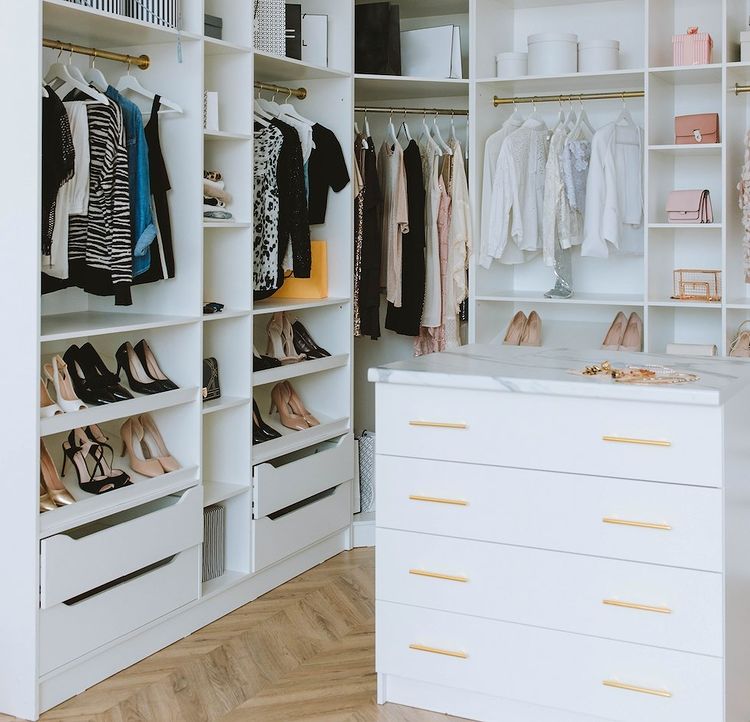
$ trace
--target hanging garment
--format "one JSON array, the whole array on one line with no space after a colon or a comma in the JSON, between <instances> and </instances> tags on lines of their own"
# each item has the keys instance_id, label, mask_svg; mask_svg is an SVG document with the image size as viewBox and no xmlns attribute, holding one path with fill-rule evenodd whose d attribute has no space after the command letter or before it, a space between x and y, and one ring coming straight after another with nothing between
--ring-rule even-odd
<instances>
[{"instance_id":1,"label":"hanging garment","mask_svg":"<svg viewBox=\"0 0 750 722\"><path fill-rule=\"evenodd\" d=\"M460 144L454 137L447 142L452 151L452 170L448 192L451 198L451 211L448 242L449 246L448 267L448 275L452 289L450 299L451 315L460 313L460 306L469 295L468 276L469 262L473 247L471 206L463 152ZM458 338L458 320L456 320L456 333L447 332L448 348L452 348L452 339Z\"/></svg>"},{"instance_id":2,"label":"hanging garment","mask_svg":"<svg viewBox=\"0 0 750 722\"><path fill-rule=\"evenodd\" d=\"M137 105L122 95L113 87L109 85L105 94L120 107L123 117L127 147L133 247L133 276L136 277L149 269L151 262L150 247L156 237L156 228L153 221L150 184L149 155L141 112Z\"/></svg>"},{"instance_id":3,"label":"hanging garment","mask_svg":"<svg viewBox=\"0 0 750 722\"><path fill-rule=\"evenodd\" d=\"M361 334L376 339L380 337L380 281L381 269L382 217L380 212L383 200L380 189L374 140L369 136L364 156L364 190L362 236L362 266L359 301L360 306Z\"/></svg>"},{"instance_id":4,"label":"hanging garment","mask_svg":"<svg viewBox=\"0 0 750 722\"><path fill-rule=\"evenodd\" d=\"M412 139L404 151L404 160L407 188L409 231L402 236L401 308L396 308L393 303L388 303L385 327L399 334L414 337L418 335L423 311L425 284L425 259L424 255L425 239L425 194L421 156L417 142Z\"/></svg>"},{"instance_id":5,"label":"hanging garment","mask_svg":"<svg viewBox=\"0 0 750 722\"><path fill-rule=\"evenodd\" d=\"M62 101L50 86L46 86L47 96L42 98L42 196L41 200L42 212L42 230L41 251L43 255L50 256L55 220L55 207L57 195L61 187L73 177L75 169L75 152L69 119Z\"/></svg>"},{"instance_id":6,"label":"hanging garment","mask_svg":"<svg viewBox=\"0 0 750 722\"><path fill-rule=\"evenodd\" d=\"M745 283L750 283L750 131L748 131L745 140L745 146L744 163L737 188L739 192L739 207L742 212L743 238L743 263Z\"/></svg>"},{"instance_id":7,"label":"hanging garment","mask_svg":"<svg viewBox=\"0 0 750 722\"><path fill-rule=\"evenodd\" d=\"M515 112L503 125L500 130L491 135L486 142L483 166L483 177L481 215L480 265L490 269L493 259L489 254L491 219L492 193L497 163L502 146L506 138L522 126L523 121ZM522 252L513 244L508 244L503 262L508 263L520 263L527 260Z\"/></svg>"},{"instance_id":8,"label":"hanging garment","mask_svg":"<svg viewBox=\"0 0 750 722\"><path fill-rule=\"evenodd\" d=\"M534 254L542 249L545 170L548 152L547 127L541 120L533 117L527 120L520 129L508 136L502 146L498 160L493 185L487 254L487 258L502 259L509 243L514 243L519 250Z\"/></svg>"},{"instance_id":9,"label":"hanging garment","mask_svg":"<svg viewBox=\"0 0 750 722\"><path fill-rule=\"evenodd\" d=\"M442 302L441 298L440 243L438 229L438 219L442 195L445 191L444 184L440 175L440 159L435 144L425 132L419 143L423 164L423 174L425 186L425 295L421 326L428 328L435 328L441 325Z\"/></svg>"},{"instance_id":10,"label":"hanging garment","mask_svg":"<svg viewBox=\"0 0 750 722\"><path fill-rule=\"evenodd\" d=\"M74 176L59 189L55 204L55 219L50 254L42 257L42 270L46 275L59 279L67 279L69 275L68 258L68 246L69 220L71 215L84 215L88 213L90 179L89 175L90 153L88 122L86 104L82 102L63 103L67 114L74 147L75 164Z\"/></svg>"},{"instance_id":11,"label":"hanging garment","mask_svg":"<svg viewBox=\"0 0 750 722\"><path fill-rule=\"evenodd\" d=\"M327 208L329 188L337 193L344 189L350 182L350 178L343 152L340 144L333 131L317 123L312 128L312 138L315 146L310 156L308 165L309 183L309 224L320 224L325 223Z\"/></svg>"},{"instance_id":12,"label":"hanging garment","mask_svg":"<svg viewBox=\"0 0 750 722\"><path fill-rule=\"evenodd\" d=\"M257 125L254 131L254 246L253 287L256 292L276 291L278 278L279 224L280 202L277 169L284 138L281 131L272 125L265 127Z\"/></svg>"},{"instance_id":13,"label":"hanging garment","mask_svg":"<svg viewBox=\"0 0 750 722\"><path fill-rule=\"evenodd\" d=\"M643 255L643 129L629 125L619 125L613 122L602 127L593 137L585 201L584 239L581 252L583 256L608 257L611 245L613 253L632 255Z\"/></svg>"},{"instance_id":14,"label":"hanging garment","mask_svg":"<svg viewBox=\"0 0 750 722\"><path fill-rule=\"evenodd\" d=\"M356 136L354 146L354 195L354 248L353 258L354 262L353 277L353 332L355 337L362 336L360 302L363 256L363 252L365 184L364 179L365 145L366 141L364 135L360 133Z\"/></svg>"},{"instance_id":15,"label":"hanging garment","mask_svg":"<svg viewBox=\"0 0 750 722\"><path fill-rule=\"evenodd\" d=\"M402 236L409 232L409 224L407 190L403 148L397 143L391 144L386 141L382 144L378 160L378 168L383 206L382 249L384 260L381 270L381 281L385 280L386 299L399 309L402 304Z\"/></svg>"}]
</instances>

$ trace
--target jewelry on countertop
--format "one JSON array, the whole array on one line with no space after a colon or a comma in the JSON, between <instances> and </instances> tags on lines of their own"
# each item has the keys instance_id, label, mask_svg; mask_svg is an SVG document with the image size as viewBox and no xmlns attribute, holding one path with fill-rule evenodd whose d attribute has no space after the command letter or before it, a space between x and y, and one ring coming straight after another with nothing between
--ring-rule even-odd
<instances>
[{"instance_id":1,"label":"jewelry on countertop","mask_svg":"<svg viewBox=\"0 0 750 722\"><path fill-rule=\"evenodd\" d=\"M570 372L577 375L588 376L608 376L616 382L638 384L678 384L698 381L700 377L692 373L682 372L666 366L654 365L642 367L635 366L615 367L608 360L597 364L588 365L581 371L574 370Z\"/></svg>"}]
</instances>

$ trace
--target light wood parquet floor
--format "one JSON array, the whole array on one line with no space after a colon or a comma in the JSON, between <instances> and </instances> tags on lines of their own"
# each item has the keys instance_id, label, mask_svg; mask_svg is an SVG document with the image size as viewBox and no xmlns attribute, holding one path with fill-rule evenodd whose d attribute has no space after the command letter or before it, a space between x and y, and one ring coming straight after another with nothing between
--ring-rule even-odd
<instances>
[{"instance_id":1,"label":"light wood parquet floor","mask_svg":"<svg viewBox=\"0 0 750 722\"><path fill-rule=\"evenodd\" d=\"M64 703L42 716L43 722L446 722L455 718L394 705L377 706L374 661L374 549L358 549L340 555ZM12 719L0 715L0 722Z\"/></svg>"}]
</instances>

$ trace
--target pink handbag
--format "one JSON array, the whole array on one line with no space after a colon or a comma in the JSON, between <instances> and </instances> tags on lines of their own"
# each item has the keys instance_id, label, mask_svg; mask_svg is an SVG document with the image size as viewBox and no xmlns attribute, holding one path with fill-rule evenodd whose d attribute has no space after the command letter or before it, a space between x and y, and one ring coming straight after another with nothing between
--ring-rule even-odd
<instances>
[{"instance_id":1,"label":"pink handbag","mask_svg":"<svg viewBox=\"0 0 750 722\"><path fill-rule=\"evenodd\" d=\"M709 190L681 190L679 191L672 191L669 195L666 206L668 223L700 224L713 223L713 213Z\"/></svg>"},{"instance_id":2,"label":"pink handbag","mask_svg":"<svg viewBox=\"0 0 750 722\"><path fill-rule=\"evenodd\" d=\"M720 143L719 120L719 115L715 113L705 113L703 114L685 115L675 117L675 144L693 144Z\"/></svg>"}]
</instances>

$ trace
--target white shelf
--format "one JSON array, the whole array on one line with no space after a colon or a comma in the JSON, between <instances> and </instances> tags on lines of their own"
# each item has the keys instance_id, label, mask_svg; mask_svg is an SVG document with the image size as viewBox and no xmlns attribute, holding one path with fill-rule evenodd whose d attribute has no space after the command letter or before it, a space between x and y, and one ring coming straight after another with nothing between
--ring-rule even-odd
<instances>
[{"instance_id":1,"label":"white shelf","mask_svg":"<svg viewBox=\"0 0 750 722\"><path fill-rule=\"evenodd\" d=\"M667 83L677 85L719 83L721 83L722 67L721 63L715 63L704 65L654 67L649 68L649 73L653 76Z\"/></svg>"},{"instance_id":2,"label":"white shelf","mask_svg":"<svg viewBox=\"0 0 750 722\"><path fill-rule=\"evenodd\" d=\"M244 310L226 309L226 307L223 311L211 314L203 314L203 323L216 322L222 320L245 317L250 316L252 312L249 310Z\"/></svg>"},{"instance_id":3,"label":"white shelf","mask_svg":"<svg viewBox=\"0 0 750 722\"><path fill-rule=\"evenodd\" d=\"M59 314L43 316L41 320L41 343L110 334L129 333L136 331L190 324L199 321L199 317L164 316L151 314L107 312L87 312Z\"/></svg>"},{"instance_id":4,"label":"white shelf","mask_svg":"<svg viewBox=\"0 0 750 722\"><path fill-rule=\"evenodd\" d=\"M264 421L283 435L279 438L253 445L252 450L252 464L256 465L323 442L344 434L350 430L350 421L347 417L336 419L328 419L313 410L310 411L321 421L319 426L300 431L286 428L280 422L277 416L265 416Z\"/></svg>"},{"instance_id":5,"label":"white shelf","mask_svg":"<svg viewBox=\"0 0 750 722\"><path fill-rule=\"evenodd\" d=\"M681 300L668 298L668 299L653 300L648 302L649 307L676 308L703 309L712 309L721 311L722 307L721 301L714 302Z\"/></svg>"},{"instance_id":6,"label":"white shelf","mask_svg":"<svg viewBox=\"0 0 750 722\"><path fill-rule=\"evenodd\" d=\"M305 361L298 363L285 365L253 373L253 387L276 383L281 381L321 372L346 366L349 361L349 354L339 354L324 358Z\"/></svg>"},{"instance_id":7,"label":"white shelf","mask_svg":"<svg viewBox=\"0 0 750 722\"><path fill-rule=\"evenodd\" d=\"M237 585L249 577L249 573L230 570L227 570L222 576L202 584L202 593L201 598L204 599L214 596L232 587Z\"/></svg>"},{"instance_id":8,"label":"white shelf","mask_svg":"<svg viewBox=\"0 0 750 722\"><path fill-rule=\"evenodd\" d=\"M693 144L649 145L649 151L656 153L662 153L677 156L689 157L693 155L721 154L722 144L718 143L716 144Z\"/></svg>"},{"instance_id":9,"label":"white shelf","mask_svg":"<svg viewBox=\"0 0 750 722\"><path fill-rule=\"evenodd\" d=\"M118 15L71 3L66 0L43 0L43 28L44 36L85 45L100 47L106 45L118 48L155 44L176 43L178 38L178 30ZM202 37L191 33L181 32L179 37L184 41L197 40Z\"/></svg>"},{"instance_id":10,"label":"white shelf","mask_svg":"<svg viewBox=\"0 0 750 722\"><path fill-rule=\"evenodd\" d=\"M470 84L468 80L460 79L442 79L404 76L376 75L356 74L355 79L355 96L357 104L421 98L437 98L468 97Z\"/></svg>"},{"instance_id":11,"label":"white shelf","mask_svg":"<svg viewBox=\"0 0 750 722\"><path fill-rule=\"evenodd\" d=\"M228 221L210 220L212 221L204 221L203 224L204 229L223 229L252 228L252 223L247 221L236 221L232 220Z\"/></svg>"},{"instance_id":12,"label":"white shelf","mask_svg":"<svg viewBox=\"0 0 750 722\"><path fill-rule=\"evenodd\" d=\"M724 225L720 223L690 224L678 223L680 224L670 223L648 223L648 229L668 229L673 230L696 229L721 229Z\"/></svg>"},{"instance_id":13,"label":"white shelf","mask_svg":"<svg viewBox=\"0 0 750 722\"><path fill-rule=\"evenodd\" d=\"M250 487L247 485L233 484L229 483L204 481L203 485L204 493L204 507L210 506L250 491Z\"/></svg>"},{"instance_id":14,"label":"white shelf","mask_svg":"<svg viewBox=\"0 0 750 722\"><path fill-rule=\"evenodd\" d=\"M255 80L263 82L301 81L309 79L317 79L346 78L350 77L351 73L330 68L313 65L296 59L281 57L257 51L254 53L255 69Z\"/></svg>"},{"instance_id":15,"label":"white shelf","mask_svg":"<svg viewBox=\"0 0 750 722\"><path fill-rule=\"evenodd\" d=\"M204 130L204 138L208 141L238 141L245 142L250 141L254 138L251 134L227 132L228 131L214 131Z\"/></svg>"},{"instance_id":16,"label":"white shelf","mask_svg":"<svg viewBox=\"0 0 750 722\"><path fill-rule=\"evenodd\" d=\"M165 496L176 493L197 484L199 476L198 467L185 468L158 477L148 478L135 473L129 468L127 459L116 457L112 466L125 471L129 474L132 485L98 495L88 494L79 488L76 473L69 465L63 482L68 490L76 499L76 503L40 514L40 538L44 538L94 521ZM113 443L113 448L117 448L117 443Z\"/></svg>"},{"instance_id":17,"label":"white shelf","mask_svg":"<svg viewBox=\"0 0 750 722\"><path fill-rule=\"evenodd\" d=\"M545 298L542 291L505 291L497 294L481 295L476 296L477 301L491 302L538 303L552 303L566 305L593 305L616 306L645 306L645 298L639 294L602 294L576 293L571 299Z\"/></svg>"},{"instance_id":18,"label":"white shelf","mask_svg":"<svg viewBox=\"0 0 750 722\"><path fill-rule=\"evenodd\" d=\"M734 297L726 302L726 308L731 309L747 310L750 309L750 298Z\"/></svg>"},{"instance_id":19,"label":"white shelf","mask_svg":"<svg viewBox=\"0 0 750 722\"><path fill-rule=\"evenodd\" d=\"M248 397L232 397L222 396L220 398L204 402L203 401L202 413L204 416L214 413L250 404L251 399Z\"/></svg>"},{"instance_id":20,"label":"white shelf","mask_svg":"<svg viewBox=\"0 0 750 722\"><path fill-rule=\"evenodd\" d=\"M199 392L198 388L185 388L148 395L140 395L134 394L135 398L98 406L91 406L85 409L39 420L41 437L68 431L75 428L82 427L128 417L190 403L198 400Z\"/></svg>"},{"instance_id":21,"label":"white shelf","mask_svg":"<svg viewBox=\"0 0 750 722\"><path fill-rule=\"evenodd\" d=\"M275 299L272 297L255 303L253 310L253 315L259 315L308 309L330 306L350 304L350 299L337 297L321 299Z\"/></svg>"},{"instance_id":22,"label":"white shelf","mask_svg":"<svg viewBox=\"0 0 750 722\"><path fill-rule=\"evenodd\" d=\"M235 43L229 41L216 39L208 36L204 36L204 51L206 56L224 55L242 53L253 53L252 46Z\"/></svg>"}]
</instances>

